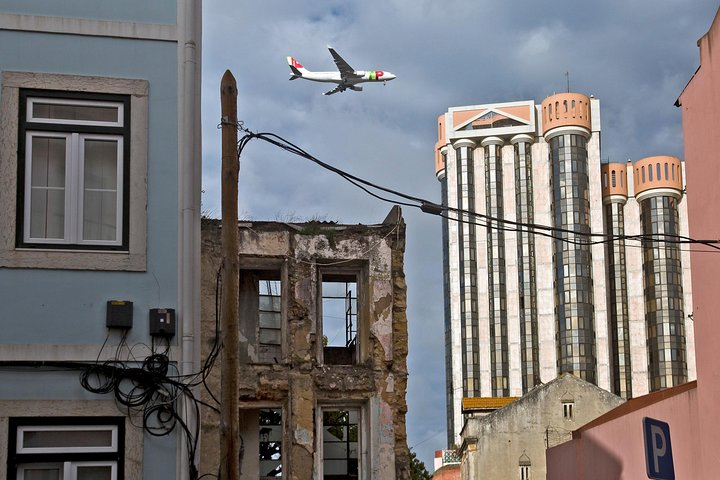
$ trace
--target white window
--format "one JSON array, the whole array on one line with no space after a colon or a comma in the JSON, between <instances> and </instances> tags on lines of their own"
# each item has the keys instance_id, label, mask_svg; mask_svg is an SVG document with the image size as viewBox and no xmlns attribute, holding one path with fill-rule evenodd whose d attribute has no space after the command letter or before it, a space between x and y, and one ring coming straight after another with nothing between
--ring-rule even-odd
<instances>
[{"instance_id":1,"label":"white window","mask_svg":"<svg viewBox=\"0 0 720 480\"><path fill-rule=\"evenodd\" d=\"M10 430L12 434L9 464L16 471L8 477L18 480L117 480L122 477L118 470L122 468L122 451L123 419L117 418L90 418L54 419L58 423L49 425L49 418L14 418L10 420Z\"/></svg>"},{"instance_id":2,"label":"white window","mask_svg":"<svg viewBox=\"0 0 720 480\"><path fill-rule=\"evenodd\" d=\"M129 99L116 96L95 96L87 100L75 98L53 98L49 92L26 90L21 95L25 108L25 119L21 123L24 149L22 239L23 245L71 246L119 248L126 244L126 207L125 178L127 170L125 151L129 131L125 115ZM102 101L101 98L114 98L118 101Z\"/></svg>"}]
</instances>

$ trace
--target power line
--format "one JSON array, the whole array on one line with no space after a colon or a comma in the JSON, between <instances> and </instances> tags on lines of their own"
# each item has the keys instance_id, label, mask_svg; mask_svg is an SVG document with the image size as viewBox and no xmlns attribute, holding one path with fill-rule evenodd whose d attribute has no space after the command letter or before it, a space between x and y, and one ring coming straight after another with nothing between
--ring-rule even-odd
<instances>
[{"instance_id":1,"label":"power line","mask_svg":"<svg viewBox=\"0 0 720 480\"><path fill-rule=\"evenodd\" d=\"M533 223L525 223L492 216L469 210L442 205L422 198L379 185L323 162L298 146L278 135L270 132L255 133L244 127L240 121L237 128L245 133L238 143L238 158L251 140L257 138L310 161L327 170L336 174L373 197L386 202L419 209L425 213L437 215L448 220L498 230L519 232L543 236L574 245L590 246L620 241L639 241L644 247L647 243L684 244L699 244L720 251L719 240L697 240L686 236L663 234L617 235L580 231ZM473 217L479 220L461 219L462 215ZM401 200L390 198L385 194L401 198ZM373 189L384 193L376 193ZM457 214L456 218L450 214Z\"/></svg>"}]
</instances>

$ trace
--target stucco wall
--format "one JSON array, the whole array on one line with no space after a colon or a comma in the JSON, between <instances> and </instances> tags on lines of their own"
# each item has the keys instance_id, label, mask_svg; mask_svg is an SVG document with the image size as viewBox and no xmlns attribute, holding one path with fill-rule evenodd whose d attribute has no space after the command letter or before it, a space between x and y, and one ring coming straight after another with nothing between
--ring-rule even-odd
<instances>
[{"instance_id":1,"label":"stucco wall","mask_svg":"<svg viewBox=\"0 0 720 480\"><path fill-rule=\"evenodd\" d=\"M491 480L498 479L519 478L519 463L521 459L531 461L531 478L545 478L545 452L547 443L551 446L568 441L573 430L592 420L622 403L622 399L567 373L549 383L535 388L524 397L484 417L468 419L462 433L463 441L462 478L468 480L479 478ZM563 418L563 400L574 402L572 419Z\"/></svg>"}]
</instances>

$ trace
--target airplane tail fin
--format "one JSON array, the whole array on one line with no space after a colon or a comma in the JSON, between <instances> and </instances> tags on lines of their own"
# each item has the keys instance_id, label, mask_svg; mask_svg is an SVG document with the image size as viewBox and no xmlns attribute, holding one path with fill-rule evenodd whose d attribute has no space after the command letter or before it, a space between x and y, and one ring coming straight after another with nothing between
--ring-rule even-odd
<instances>
[{"instance_id":1,"label":"airplane tail fin","mask_svg":"<svg viewBox=\"0 0 720 480\"><path fill-rule=\"evenodd\" d=\"M288 64L292 72L292 77L291 75L290 81L295 79L303 76L303 72L305 69L297 60L290 56L288 56L287 59Z\"/></svg>"}]
</instances>

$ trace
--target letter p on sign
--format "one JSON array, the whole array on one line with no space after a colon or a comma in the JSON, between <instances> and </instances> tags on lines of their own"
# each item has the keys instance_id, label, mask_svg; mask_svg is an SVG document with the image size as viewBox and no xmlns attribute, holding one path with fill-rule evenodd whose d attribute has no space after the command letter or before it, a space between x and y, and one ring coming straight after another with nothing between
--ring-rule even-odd
<instances>
[{"instance_id":1,"label":"letter p on sign","mask_svg":"<svg viewBox=\"0 0 720 480\"><path fill-rule=\"evenodd\" d=\"M665 480L675 480L669 424L649 417L643 417L643 426L646 460L646 467L648 479Z\"/></svg>"}]
</instances>

